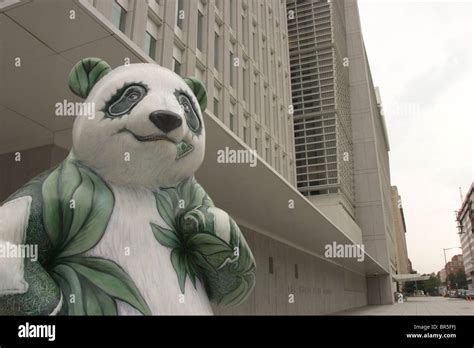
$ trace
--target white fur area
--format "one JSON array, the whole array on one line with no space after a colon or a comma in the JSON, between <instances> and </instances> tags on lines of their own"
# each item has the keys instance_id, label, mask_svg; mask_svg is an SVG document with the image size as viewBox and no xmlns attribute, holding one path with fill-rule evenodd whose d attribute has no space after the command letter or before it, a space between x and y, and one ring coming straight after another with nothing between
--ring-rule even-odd
<instances>
[{"instance_id":1,"label":"white fur area","mask_svg":"<svg viewBox=\"0 0 474 348\"><path fill-rule=\"evenodd\" d=\"M230 241L230 218L228 214L224 211L218 208L213 207L208 209L208 212L212 213L214 216L214 222L215 226L214 226L216 234L219 237L225 241L228 242Z\"/></svg>"},{"instance_id":2,"label":"white fur area","mask_svg":"<svg viewBox=\"0 0 474 348\"><path fill-rule=\"evenodd\" d=\"M166 228L165 223L158 213L153 192L147 189L137 189L111 186L115 197L115 206L105 234L97 246L92 249L89 254L106 258L114 261L122 267L132 278L154 315L193 315L211 315L213 312L204 288L198 280L196 291L191 282L187 277L184 298L185 303L180 303L180 290L176 273L170 261L170 249L159 244L156 240L150 226L150 221ZM119 301L118 307L120 315L139 315L140 313L126 303ZM126 255L128 250L130 255Z\"/></svg>"},{"instance_id":3,"label":"white fur area","mask_svg":"<svg viewBox=\"0 0 474 348\"><path fill-rule=\"evenodd\" d=\"M25 243L26 233L32 199L29 195L9 201L0 207L0 244L5 250L9 244L18 245ZM2 257L0 254L0 295L24 294L28 289L28 285L24 278L24 258L20 257Z\"/></svg>"},{"instance_id":4,"label":"white fur area","mask_svg":"<svg viewBox=\"0 0 474 348\"><path fill-rule=\"evenodd\" d=\"M153 188L174 186L184 179L193 175L203 161L205 149L205 133L204 124L200 134L193 133L188 127L183 109L176 97L176 92L184 92L191 98L198 116L203 124L202 117L198 102L192 91L181 77L169 70L156 64L146 64L142 63L118 67L102 78L94 87L85 102L95 104L95 118L77 117L73 129L73 151L74 157L100 174L108 182L123 186ZM128 130L139 136L159 135L163 137L163 132L150 121L150 114L155 111L170 111L182 117L182 125L165 135L177 143L185 141L195 149L177 161L177 145L164 140L146 142L139 142ZM147 89L147 95L125 116L112 119L105 117L104 106L125 84L142 83ZM119 132L126 128L128 132Z\"/></svg>"}]
</instances>

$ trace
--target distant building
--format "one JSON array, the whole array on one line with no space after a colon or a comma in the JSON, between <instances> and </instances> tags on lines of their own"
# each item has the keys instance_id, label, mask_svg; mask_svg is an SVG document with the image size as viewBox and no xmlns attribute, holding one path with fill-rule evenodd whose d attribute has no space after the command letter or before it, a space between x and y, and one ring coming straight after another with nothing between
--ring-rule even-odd
<instances>
[{"instance_id":1,"label":"distant building","mask_svg":"<svg viewBox=\"0 0 474 348\"><path fill-rule=\"evenodd\" d=\"M474 289L473 279L474 275L474 182L468 192L457 215L458 225L458 229L460 237L464 267L468 283L468 289Z\"/></svg>"},{"instance_id":2,"label":"distant building","mask_svg":"<svg viewBox=\"0 0 474 348\"><path fill-rule=\"evenodd\" d=\"M447 275L452 274L458 273L460 271L465 271L463 260L463 256L461 255L456 255L452 257L452 259L445 266L445 268Z\"/></svg>"},{"instance_id":3,"label":"distant building","mask_svg":"<svg viewBox=\"0 0 474 348\"><path fill-rule=\"evenodd\" d=\"M442 269L438 272L440 281L442 282L440 283L446 283L447 277L447 273L445 268Z\"/></svg>"},{"instance_id":4,"label":"distant building","mask_svg":"<svg viewBox=\"0 0 474 348\"><path fill-rule=\"evenodd\" d=\"M369 277L367 281L369 304L392 303L395 284L391 277L396 273L396 263L391 194L389 156L390 149L381 98L372 78L363 38L357 1L286 0L288 13L288 37L291 75L292 103L294 111L295 151L298 190L305 196L337 226L355 242L364 244L366 251L390 273L382 277Z\"/></svg>"},{"instance_id":5,"label":"distant building","mask_svg":"<svg viewBox=\"0 0 474 348\"><path fill-rule=\"evenodd\" d=\"M405 235L406 231L406 227L402 204L401 203L401 198L399 194L396 186L392 186L391 190L392 196L392 206L394 221L394 236L395 242L396 270L397 274L409 274L411 271L411 266L408 258L408 254L406 240Z\"/></svg>"},{"instance_id":6,"label":"distant building","mask_svg":"<svg viewBox=\"0 0 474 348\"><path fill-rule=\"evenodd\" d=\"M412 273L413 271L412 263L410 259L408 259L409 271L409 273Z\"/></svg>"}]
</instances>

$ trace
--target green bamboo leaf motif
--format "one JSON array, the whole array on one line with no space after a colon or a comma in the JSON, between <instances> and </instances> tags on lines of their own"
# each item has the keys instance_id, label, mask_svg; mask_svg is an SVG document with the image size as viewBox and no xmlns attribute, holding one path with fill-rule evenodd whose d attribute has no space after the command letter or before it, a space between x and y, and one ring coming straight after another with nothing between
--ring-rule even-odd
<instances>
[{"instance_id":1,"label":"green bamboo leaf motif","mask_svg":"<svg viewBox=\"0 0 474 348\"><path fill-rule=\"evenodd\" d=\"M116 298L128 303L144 314L151 314L151 311L130 277L114 262L98 258L84 256L84 253L94 247L102 237L112 213L114 202L113 194L106 184L94 173L69 158L49 175L43 184L42 190L43 196L43 217L47 233L53 245L59 252L52 261L51 275L58 284L66 298L69 315L96 315L100 314L117 315ZM74 295L75 302L67 301L70 295ZM71 200L75 202L74 209L70 208Z\"/></svg>"},{"instance_id":2,"label":"green bamboo leaf motif","mask_svg":"<svg viewBox=\"0 0 474 348\"><path fill-rule=\"evenodd\" d=\"M65 246L80 232L86 221L93 207L93 195L90 193L94 192L94 186L92 181L89 175L84 175L80 172L82 181L73 194L72 197L75 203L75 207L73 211L73 218L71 226L65 240Z\"/></svg>"},{"instance_id":3,"label":"green bamboo leaf motif","mask_svg":"<svg viewBox=\"0 0 474 348\"><path fill-rule=\"evenodd\" d=\"M70 267L66 265L62 264L55 267L51 274L53 278L59 285L63 293L64 301L67 305L69 315L85 315L86 313L83 302L83 297L81 283L79 278L76 272ZM73 295L74 302L71 302L71 295Z\"/></svg>"},{"instance_id":4,"label":"green bamboo leaf motif","mask_svg":"<svg viewBox=\"0 0 474 348\"><path fill-rule=\"evenodd\" d=\"M185 255L185 260L186 260L185 264L186 272L190 279L195 289L196 289L196 278L198 274L194 266L194 263L191 255Z\"/></svg>"},{"instance_id":5,"label":"green bamboo leaf motif","mask_svg":"<svg viewBox=\"0 0 474 348\"><path fill-rule=\"evenodd\" d=\"M84 277L80 276L85 300L84 300L86 308L87 315L117 315L117 309L115 301L112 297L108 295L103 291L90 282Z\"/></svg>"},{"instance_id":6,"label":"green bamboo leaf motif","mask_svg":"<svg viewBox=\"0 0 474 348\"><path fill-rule=\"evenodd\" d=\"M101 308L102 315L117 315L117 306L115 301L112 297L108 295L103 291L96 287L94 289L99 304Z\"/></svg>"},{"instance_id":7,"label":"green bamboo leaf motif","mask_svg":"<svg viewBox=\"0 0 474 348\"><path fill-rule=\"evenodd\" d=\"M171 229L166 229L151 223L152 229L159 243L172 249L170 258L178 278L180 289L184 293L186 279L187 275L196 288L196 277L203 282L211 300L224 305L235 305L243 302L255 285L255 263L253 257L236 223L229 216L230 230L230 239L228 243L216 235L214 215L207 210L215 205L204 190L192 176L174 188L164 189L155 194L157 203L157 209ZM185 203L184 208L179 204L182 199ZM238 248L240 254L236 254L234 248Z\"/></svg>"},{"instance_id":8,"label":"green bamboo leaf motif","mask_svg":"<svg viewBox=\"0 0 474 348\"><path fill-rule=\"evenodd\" d=\"M126 302L145 315L151 315L151 311L130 277L122 268L112 261L94 257L77 257L68 259L67 265L74 269L77 273L85 278L108 295L114 298Z\"/></svg>"},{"instance_id":9,"label":"green bamboo leaf motif","mask_svg":"<svg viewBox=\"0 0 474 348\"><path fill-rule=\"evenodd\" d=\"M191 181L191 195L189 205L190 206L192 207L201 206L204 199L207 195L204 189L196 182L194 176Z\"/></svg>"},{"instance_id":10,"label":"green bamboo leaf motif","mask_svg":"<svg viewBox=\"0 0 474 348\"><path fill-rule=\"evenodd\" d=\"M217 267L216 267L207 260L200 252L196 251L192 251L190 254L193 261L196 265L198 267L204 271L204 272L211 273L217 273Z\"/></svg>"},{"instance_id":11,"label":"green bamboo leaf motif","mask_svg":"<svg viewBox=\"0 0 474 348\"><path fill-rule=\"evenodd\" d=\"M245 300L249 293L249 284L243 279L242 279L237 287L232 291L226 294L219 300L219 304L222 305L229 306L233 306L237 305L241 303Z\"/></svg>"},{"instance_id":12,"label":"green bamboo leaf motif","mask_svg":"<svg viewBox=\"0 0 474 348\"><path fill-rule=\"evenodd\" d=\"M61 230L61 203L58 190L58 181L61 170L61 165L50 174L44 182L42 188L42 194L45 203L50 203L44 205L43 214L43 219L48 236L51 241L54 248L57 249Z\"/></svg>"},{"instance_id":13,"label":"green bamboo leaf motif","mask_svg":"<svg viewBox=\"0 0 474 348\"><path fill-rule=\"evenodd\" d=\"M171 248L178 248L180 244L180 243L174 231L164 228L161 227L153 223L150 223L153 232L155 237L158 241L158 242L164 246Z\"/></svg>"},{"instance_id":14,"label":"green bamboo leaf motif","mask_svg":"<svg viewBox=\"0 0 474 348\"><path fill-rule=\"evenodd\" d=\"M173 249L171 253L171 262L176 273L177 273L178 281L180 288L181 291L184 295L185 287L186 273L185 257L183 253L182 253L177 249Z\"/></svg>"},{"instance_id":15,"label":"green bamboo leaf motif","mask_svg":"<svg viewBox=\"0 0 474 348\"><path fill-rule=\"evenodd\" d=\"M64 257L77 255L91 249L101 238L106 228L113 209L113 203L114 199L111 191L106 186L103 181L98 178L94 173L88 173L93 185L92 202L92 206L82 227L81 228L81 233L77 233L62 249L62 251L59 256ZM81 168L81 174L85 174Z\"/></svg>"},{"instance_id":16,"label":"green bamboo leaf motif","mask_svg":"<svg viewBox=\"0 0 474 348\"><path fill-rule=\"evenodd\" d=\"M228 244L224 241L215 235L212 235L204 233L196 233L190 238L188 243L198 250L204 255L210 255L222 252L227 252L232 250Z\"/></svg>"},{"instance_id":17,"label":"green bamboo leaf motif","mask_svg":"<svg viewBox=\"0 0 474 348\"><path fill-rule=\"evenodd\" d=\"M69 231L70 230L73 218L73 210L70 205L70 200L74 193L80 185L82 180L81 176L77 167L68 161L65 161L62 165L62 170L60 170L60 174L58 180L58 190L60 202L62 209L62 224L63 230Z\"/></svg>"},{"instance_id":18,"label":"green bamboo leaf motif","mask_svg":"<svg viewBox=\"0 0 474 348\"><path fill-rule=\"evenodd\" d=\"M92 286L89 286L86 281L82 281L83 287L83 292L85 304L85 307L87 315L93 315L97 316L103 314L101 308L99 300Z\"/></svg>"},{"instance_id":19,"label":"green bamboo leaf motif","mask_svg":"<svg viewBox=\"0 0 474 348\"><path fill-rule=\"evenodd\" d=\"M175 216L173 204L168 193L159 191L161 192L155 193L155 195L157 208L161 216L169 227L176 230Z\"/></svg>"}]
</instances>

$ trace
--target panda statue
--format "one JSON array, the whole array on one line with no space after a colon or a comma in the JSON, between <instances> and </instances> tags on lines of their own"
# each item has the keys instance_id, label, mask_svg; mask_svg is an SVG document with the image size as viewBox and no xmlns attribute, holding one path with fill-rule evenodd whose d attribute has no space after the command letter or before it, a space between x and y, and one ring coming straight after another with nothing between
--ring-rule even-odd
<instances>
[{"instance_id":1,"label":"panda statue","mask_svg":"<svg viewBox=\"0 0 474 348\"><path fill-rule=\"evenodd\" d=\"M85 58L74 66L69 77L69 88L93 107L95 117L76 117L73 129L73 145L69 156L57 167L36 177L7 199L0 208L0 246L36 246L37 257L0 258L0 315L112 315L213 314L211 303L230 306L242 303L251 292L255 284L255 260L236 223L227 213L215 207L212 200L193 177L203 160L205 151L205 131L203 116L207 103L207 93L202 83L195 78L182 78L173 72L156 64L132 64L112 69L103 59Z\"/></svg>"}]
</instances>

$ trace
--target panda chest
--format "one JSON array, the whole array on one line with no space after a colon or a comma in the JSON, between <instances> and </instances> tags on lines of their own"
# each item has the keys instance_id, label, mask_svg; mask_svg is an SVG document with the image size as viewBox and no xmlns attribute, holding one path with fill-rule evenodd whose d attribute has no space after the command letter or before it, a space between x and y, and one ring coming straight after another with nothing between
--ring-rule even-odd
<instances>
[{"instance_id":1,"label":"panda chest","mask_svg":"<svg viewBox=\"0 0 474 348\"><path fill-rule=\"evenodd\" d=\"M151 190L115 187L111 185L115 200L114 208L106 230L101 240L88 254L108 259L118 264L132 279L154 315L165 314L213 314L212 309L203 285L197 280L195 289L190 280L186 281L184 294L180 291L177 275L170 261L171 250L161 245L155 238L150 226L151 222L162 226L166 226L157 209L154 195ZM117 300L119 314L140 314L132 306Z\"/></svg>"}]
</instances>

